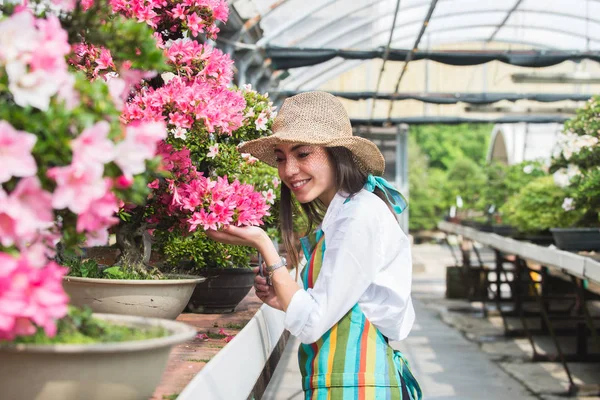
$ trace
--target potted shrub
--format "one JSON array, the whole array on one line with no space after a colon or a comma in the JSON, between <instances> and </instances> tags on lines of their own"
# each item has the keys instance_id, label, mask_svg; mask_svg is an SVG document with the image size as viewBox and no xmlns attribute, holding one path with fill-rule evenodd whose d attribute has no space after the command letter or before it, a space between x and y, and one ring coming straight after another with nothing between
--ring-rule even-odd
<instances>
[{"instance_id":1,"label":"potted shrub","mask_svg":"<svg viewBox=\"0 0 600 400\"><path fill-rule=\"evenodd\" d=\"M467 158L456 160L451 166L447 173L444 194L446 196L448 204L455 204L456 210L456 218L453 222L471 221L483 215L477 206L480 195L480 191L485 181L485 177L481 168L476 162ZM473 226L473 222L466 222L467 225Z\"/></svg>"},{"instance_id":2,"label":"potted shrub","mask_svg":"<svg viewBox=\"0 0 600 400\"><path fill-rule=\"evenodd\" d=\"M232 312L240 301L247 295L254 282L254 274L251 268L257 264L256 254L253 249L247 247L226 245L209 239L202 230L191 226L186 222L182 225L172 224L174 229L154 231L155 242L165 257L165 265L162 270L198 274L206 277L206 281L197 286L189 302L188 309L193 312L210 313ZM240 155L234 147L221 144L220 148L229 150L223 154L219 152L214 158L214 164L209 164L209 174L228 171L247 184L254 184L270 207L270 215L264 217L265 228L275 242L277 241L278 229L276 189L280 184L275 169L244 155ZM189 192L181 191L181 198L185 199ZM172 215L180 220L186 220L180 215Z\"/></svg>"},{"instance_id":3,"label":"potted shrub","mask_svg":"<svg viewBox=\"0 0 600 400\"><path fill-rule=\"evenodd\" d=\"M593 96L584 107L578 110L576 116L565 123L565 129L557 144L556 150L553 155L551 169L558 184L565 187L570 193L563 200L563 212L567 214L575 213L581 217L568 227L556 227L552 230L557 246L562 249L576 251L589 250L600 250L600 152L599 137L600 121L598 117L600 110L600 100L599 96Z\"/></svg>"},{"instance_id":4,"label":"potted shrub","mask_svg":"<svg viewBox=\"0 0 600 400\"><path fill-rule=\"evenodd\" d=\"M552 176L545 176L536 179L526 185L517 193L510 197L506 203L499 209L502 213L504 220L521 232L526 233L543 231L555 227L566 227L571 226L580 219L584 214L580 211L575 210L567 213L563 208L564 199L570 195L566 189L556 185Z\"/></svg>"},{"instance_id":5,"label":"potted shrub","mask_svg":"<svg viewBox=\"0 0 600 400\"><path fill-rule=\"evenodd\" d=\"M167 135L158 143L158 152L162 159L162 174L148 183L150 193L144 206L132 207L128 205L120 213L122 220L115 232L120 255L113 267L101 270L101 279L118 277L122 279L91 280L90 276L77 276L66 282L74 300L100 311L124 312L147 316L159 311L162 317L174 318L181 312L199 279L122 280L133 273L142 278L154 276L148 270L161 277L150 261L153 232L158 232L154 240L164 231L172 235L183 235L198 229L218 228L229 223L259 225L268 208L262 195L236 181L238 165L245 163L235 146L242 140L249 140L266 133L274 109L268 99L247 87L242 90L229 87L233 73L231 58L207 43L202 43L204 34L214 40L218 31L214 23L218 20L225 21L227 17L226 2L218 2L198 9L192 4L182 5L174 1L152 6L152 18L127 2L111 2L113 11L145 22L154 29L158 47L167 60L166 72L157 77L140 76L142 80L133 93L128 93L123 100L122 121L129 126L151 122L166 123ZM87 45L78 56L78 64L91 79L102 77L112 83L124 74L115 74L114 68L105 68L98 72L97 66L103 53ZM247 199L254 199L250 210L243 211L244 201L234 203L223 197L212 204L203 204L198 195L200 186L214 193L216 189L229 193L244 192ZM110 291L103 295L90 291L101 287ZM212 207L222 210L224 201L228 210L221 212Z\"/></svg>"},{"instance_id":6,"label":"potted shrub","mask_svg":"<svg viewBox=\"0 0 600 400\"><path fill-rule=\"evenodd\" d=\"M499 235L542 242L552 240L551 236L546 235L536 232L521 232L515 227L508 224L500 210L509 198L517 193L527 184L537 178L547 175L546 167L539 161L526 161L508 166L501 163L493 162L487 165L484 170L486 175L486 183L481 190L481 196L479 200L479 207L485 210L491 225L491 230Z\"/></svg>"},{"instance_id":7,"label":"potted shrub","mask_svg":"<svg viewBox=\"0 0 600 400\"><path fill-rule=\"evenodd\" d=\"M109 227L116 223L115 213L121 202L145 198L144 189L152 168L155 143L166 135L164 123L146 122L127 127L120 126L120 113L107 85L102 81L89 82L84 75L69 70L66 59L74 45L85 37L89 44L112 49L122 62L131 58L130 71L140 68L163 69L162 53L157 51L151 31L144 26L115 15L104 2L70 3L29 2L30 8L13 4L0 4L0 140L2 144L0 182L0 341L0 384L5 398L70 399L108 397L115 399L149 397L164 368L170 348L194 336L196 330L178 322L107 315L103 316L73 311L67 315L68 297L61 286L66 269L57 263L56 248L58 242L62 250L71 250L84 242L88 245L105 242ZM136 370L148 372L147 379L141 375L133 378L129 373Z\"/></svg>"}]
</instances>

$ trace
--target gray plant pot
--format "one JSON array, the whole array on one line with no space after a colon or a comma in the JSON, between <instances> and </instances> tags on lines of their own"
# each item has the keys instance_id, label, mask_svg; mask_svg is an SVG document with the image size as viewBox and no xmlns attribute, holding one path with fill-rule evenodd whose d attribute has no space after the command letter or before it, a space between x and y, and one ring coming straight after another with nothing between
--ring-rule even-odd
<instances>
[{"instance_id":1,"label":"gray plant pot","mask_svg":"<svg viewBox=\"0 0 600 400\"><path fill-rule=\"evenodd\" d=\"M254 283L255 275L251 269L243 268L204 268L199 272L208 279L204 282L197 285L190 299L187 310L194 313L226 313L233 312L235 308L244 298L248 294Z\"/></svg>"},{"instance_id":2,"label":"gray plant pot","mask_svg":"<svg viewBox=\"0 0 600 400\"><path fill-rule=\"evenodd\" d=\"M550 228L556 245L559 249L570 251L596 251L600 250L600 228Z\"/></svg>"},{"instance_id":3,"label":"gray plant pot","mask_svg":"<svg viewBox=\"0 0 600 400\"><path fill-rule=\"evenodd\" d=\"M128 280L67 277L63 278L63 286L70 298L70 304L79 307L88 306L95 312L113 314L131 315L154 318L175 319L185 308L197 284L202 282L207 278L201 277L188 277L184 279L152 280Z\"/></svg>"},{"instance_id":4,"label":"gray plant pot","mask_svg":"<svg viewBox=\"0 0 600 400\"><path fill-rule=\"evenodd\" d=\"M162 376L172 347L191 339L196 335L196 329L181 322L119 315L96 314L95 317L121 324L140 327L161 326L167 329L170 333L167 337L118 343L92 344L26 345L0 344L0 386L2 399L53 400L105 400L146 400L151 397Z\"/></svg>"}]
</instances>

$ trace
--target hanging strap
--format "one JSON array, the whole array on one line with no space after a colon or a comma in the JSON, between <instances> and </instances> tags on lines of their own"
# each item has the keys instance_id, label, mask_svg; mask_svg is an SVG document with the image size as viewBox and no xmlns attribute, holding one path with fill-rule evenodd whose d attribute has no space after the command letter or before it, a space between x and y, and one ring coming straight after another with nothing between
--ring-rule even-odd
<instances>
[{"instance_id":1,"label":"hanging strap","mask_svg":"<svg viewBox=\"0 0 600 400\"><path fill-rule=\"evenodd\" d=\"M384 193L388 202L393 209L396 214L401 214L408 206L407 201L403 195L393 186L383 178L378 176L374 176L371 174L369 174L365 185L365 189L372 193L378 187Z\"/></svg>"},{"instance_id":2,"label":"hanging strap","mask_svg":"<svg viewBox=\"0 0 600 400\"><path fill-rule=\"evenodd\" d=\"M397 350L394 350L394 361L395 365L399 372L406 386L410 399L405 400L422 400L422 392L420 386L417 381L409 367L408 362L401 352Z\"/></svg>"}]
</instances>

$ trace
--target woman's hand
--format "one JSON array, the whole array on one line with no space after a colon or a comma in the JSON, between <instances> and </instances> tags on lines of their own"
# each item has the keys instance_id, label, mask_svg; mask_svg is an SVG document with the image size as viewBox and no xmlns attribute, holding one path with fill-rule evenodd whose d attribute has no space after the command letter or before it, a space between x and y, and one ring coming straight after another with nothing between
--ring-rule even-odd
<instances>
[{"instance_id":1,"label":"woman's hand","mask_svg":"<svg viewBox=\"0 0 600 400\"><path fill-rule=\"evenodd\" d=\"M274 289L272 286L267 285L265 277L258 276L259 268L257 267L252 269L256 275L254 282L255 291L258 298L266 304L276 309L283 311Z\"/></svg>"},{"instance_id":2,"label":"woman's hand","mask_svg":"<svg viewBox=\"0 0 600 400\"><path fill-rule=\"evenodd\" d=\"M222 231L210 230L206 230L207 236L212 239L226 244L239 245L252 247L257 249L260 251L261 247L266 243L270 243L271 242L268 236L264 230L258 227L252 226L238 227L229 225L224 227Z\"/></svg>"}]
</instances>

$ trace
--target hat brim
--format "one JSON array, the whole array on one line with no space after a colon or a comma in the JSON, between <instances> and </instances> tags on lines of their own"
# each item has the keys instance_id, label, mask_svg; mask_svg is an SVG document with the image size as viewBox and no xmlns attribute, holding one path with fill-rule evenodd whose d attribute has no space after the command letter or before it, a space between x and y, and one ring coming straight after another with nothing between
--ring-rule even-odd
<instances>
[{"instance_id":1,"label":"hat brim","mask_svg":"<svg viewBox=\"0 0 600 400\"><path fill-rule=\"evenodd\" d=\"M275 158L274 148L277 144L284 143L294 143L317 146L328 147L346 147L352 152L355 161L360 169L368 173L379 176L383 175L385 167L385 160L382 154L376 145L372 142L366 139L354 136L348 137L338 138L324 142L316 141L303 141L296 138L289 138L283 137L279 134L275 134L270 136L257 139L244 143L239 147L239 151L243 153L248 153L260 160L274 167L277 167L276 156Z\"/></svg>"}]
</instances>

